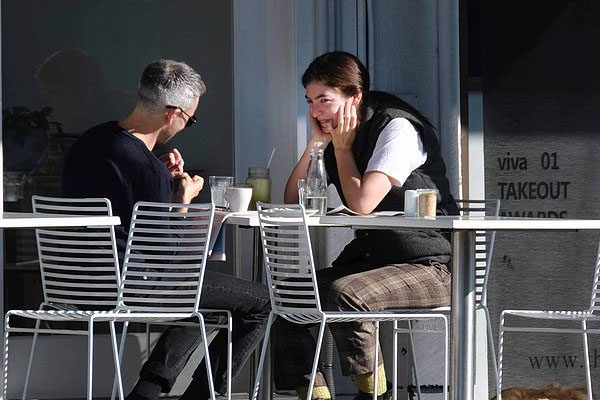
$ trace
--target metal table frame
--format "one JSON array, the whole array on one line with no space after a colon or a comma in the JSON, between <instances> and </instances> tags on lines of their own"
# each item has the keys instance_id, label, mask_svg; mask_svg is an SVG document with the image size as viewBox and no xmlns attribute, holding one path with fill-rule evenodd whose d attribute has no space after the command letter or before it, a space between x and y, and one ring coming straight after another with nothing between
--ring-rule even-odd
<instances>
[{"instance_id":1,"label":"metal table frame","mask_svg":"<svg viewBox=\"0 0 600 400\"><path fill-rule=\"evenodd\" d=\"M568 219L547 219L504 217L444 216L433 219L415 218L400 216L385 216L367 215L365 216L335 216L313 217L308 218L310 226L365 228L376 229L437 229L449 231L452 237L452 263L453 267L452 280L451 310L450 375L450 400L474 400L475 364L475 236L476 230L529 231L559 231L600 230L600 220ZM227 220L227 224L257 228L259 224L256 212L232 214ZM259 237L255 228L254 241L254 275L259 274L262 263Z\"/></svg>"},{"instance_id":2,"label":"metal table frame","mask_svg":"<svg viewBox=\"0 0 600 400\"><path fill-rule=\"evenodd\" d=\"M121 223L119 216L77 216L53 215L40 214L29 212L2 212L0 215L0 230L9 229L35 228L48 227L82 227L120 225ZM4 294L3 288L4 284L3 279L0 279L0 313L4 316L4 304L3 300ZM0 236L0 253L4 255L4 238L2 233ZM0 334L4 336L4 325L0 324ZM2 271L5 265L2 261Z\"/></svg>"}]
</instances>

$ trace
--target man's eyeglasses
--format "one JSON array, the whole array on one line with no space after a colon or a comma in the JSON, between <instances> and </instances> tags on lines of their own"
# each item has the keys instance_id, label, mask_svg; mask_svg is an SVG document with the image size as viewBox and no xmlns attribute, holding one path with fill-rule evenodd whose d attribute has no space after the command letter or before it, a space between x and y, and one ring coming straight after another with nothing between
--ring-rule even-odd
<instances>
[{"instance_id":1,"label":"man's eyeglasses","mask_svg":"<svg viewBox=\"0 0 600 400\"><path fill-rule=\"evenodd\" d=\"M166 108L171 109L177 109L181 111L184 115L188 117L187 121L185 126L186 128L191 126L195 123L197 122L197 117L196 119L195 115L190 115L184 111L181 107L177 106L173 106L167 105Z\"/></svg>"}]
</instances>

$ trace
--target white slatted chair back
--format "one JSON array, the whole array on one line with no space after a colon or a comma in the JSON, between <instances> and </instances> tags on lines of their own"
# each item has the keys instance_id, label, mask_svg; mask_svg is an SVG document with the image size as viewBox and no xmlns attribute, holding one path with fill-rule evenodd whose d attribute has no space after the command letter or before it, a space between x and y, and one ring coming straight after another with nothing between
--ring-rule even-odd
<instances>
[{"instance_id":1,"label":"white slatted chair back","mask_svg":"<svg viewBox=\"0 0 600 400\"><path fill-rule=\"evenodd\" d=\"M45 303L61 304L88 309L92 308L111 309L116 305L119 280L118 259L113 226L78 228L69 227L51 228L39 228L35 229L44 298ZM57 198L34 195L32 199L33 212L43 214L78 216L112 216L111 204L109 200L104 198Z\"/></svg>"},{"instance_id":2,"label":"white slatted chair back","mask_svg":"<svg viewBox=\"0 0 600 400\"><path fill-rule=\"evenodd\" d=\"M496 231L476 231L476 247L475 251L476 271L476 305L487 305L487 284L492 261ZM498 216L500 211L500 200L494 199L478 200L466 199L466 200L456 200L461 215L480 216Z\"/></svg>"},{"instance_id":3,"label":"white slatted chair back","mask_svg":"<svg viewBox=\"0 0 600 400\"><path fill-rule=\"evenodd\" d=\"M294 320L301 323L303 314L309 318L322 311L319 297L311 245L304 208L299 204L272 205L258 202L257 206L264 257L264 262L272 306L274 312L285 317L286 314L295 315Z\"/></svg>"},{"instance_id":4,"label":"white slatted chair back","mask_svg":"<svg viewBox=\"0 0 600 400\"><path fill-rule=\"evenodd\" d=\"M180 212L183 204L146 202L138 202L134 207L127 243L117 309L121 311L129 311L155 313L192 313L198 310L204 273L214 214L214 208L210 203L184 205L188 211Z\"/></svg>"},{"instance_id":5,"label":"white slatted chair back","mask_svg":"<svg viewBox=\"0 0 600 400\"><path fill-rule=\"evenodd\" d=\"M595 314L600 314L600 242L599 244L597 252L595 268L594 273L594 278L591 297L590 307L589 311Z\"/></svg>"}]
</instances>

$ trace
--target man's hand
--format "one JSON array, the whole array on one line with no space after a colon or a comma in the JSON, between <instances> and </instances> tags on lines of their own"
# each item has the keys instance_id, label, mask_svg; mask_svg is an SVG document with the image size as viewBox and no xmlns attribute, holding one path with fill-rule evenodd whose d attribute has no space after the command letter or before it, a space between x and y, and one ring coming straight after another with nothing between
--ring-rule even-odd
<instances>
[{"instance_id":1,"label":"man's hand","mask_svg":"<svg viewBox=\"0 0 600 400\"><path fill-rule=\"evenodd\" d=\"M160 160L166 165L168 169L171 174L172 178L181 178L184 173L183 167L184 165L184 161L179 151L174 148L167 153L160 157Z\"/></svg>"},{"instance_id":2,"label":"man's hand","mask_svg":"<svg viewBox=\"0 0 600 400\"><path fill-rule=\"evenodd\" d=\"M188 173L183 172L182 174L175 178L179 180L179 185L174 197L173 201L179 203L188 204L199 194L203 187L204 179L196 174L192 178Z\"/></svg>"}]
</instances>

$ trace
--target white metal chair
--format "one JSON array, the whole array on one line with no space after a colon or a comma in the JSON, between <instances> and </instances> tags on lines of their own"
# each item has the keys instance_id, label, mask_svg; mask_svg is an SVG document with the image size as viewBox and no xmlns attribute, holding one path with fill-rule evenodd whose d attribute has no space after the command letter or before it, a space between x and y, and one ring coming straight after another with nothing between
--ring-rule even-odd
<instances>
[{"instance_id":1,"label":"white metal chair","mask_svg":"<svg viewBox=\"0 0 600 400\"><path fill-rule=\"evenodd\" d=\"M486 321L488 341L492 355L494 375L497 381L498 377L495 347L492 332L491 321L487 304L487 284L492 261L496 231L476 231L475 263L476 271L476 308L484 311ZM456 201L461 215L480 216L498 216L500 211L500 200L496 199L480 200L469 199ZM412 321L408 321L408 328L399 327L397 321L394 325L394 342L396 343L398 333L408 333L413 365L413 371L417 393L417 398L421 400L421 396L417 364L413 342L413 333L429 333L440 334L440 330L424 329L415 330L412 326ZM449 317L450 313L450 307L437 307L430 309L417 309L416 312L425 313L430 312L443 313ZM448 357L446 357L445 367L446 375L444 388L445 398L447 398L447 385ZM446 354L449 348L446 346Z\"/></svg>"},{"instance_id":2,"label":"white metal chair","mask_svg":"<svg viewBox=\"0 0 600 400\"><path fill-rule=\"evenodd\" d=\"M3 398L7 399L8 379L8 357L9 335L13 333L33 333L33 337L27 369L22 397L26 398L29 381L38 334L53 334L86 335L88 339L87 384L87 399L92 400L93 352L94 323L97 317L116 306L119 277L118 260L113 226L91 228L52 228L36 229L36 236L44 299L38 310L11 310L6 313L5 324ZM93 216L112 216L110 200L100 198L72 199L32 196L33 209L35 213ZM74 328L67 326L53 329L49 326L41 327L41 321L47 323L58 322L86 322L89 329L83 330L78 326ZM18 317L16 321L35 320L35 328L28 327L12 326L13 317ZM117 357L116 341L113 340L113 356Z\"/></svg>"},{"instance_id":3,"label":"white metal chair","mask_svg":"<svg viewBox=\"0 0 600 400\"><path fill-rule=\"evenodd\" d=\"M275 318L280 317L297 324L320 324L307 399L311 398L325 328L327 323L355 321L373 321L376 327L375 382L377 380L378 351L378 337L379 321L389 321L439 318L445 321L447 333L447 320L444 314L434 314L407 313L392 311L370 312L339 312L322 310L319 295L315 268L306 217L303 206L293 204L279 205L257 203L266 272L272 307L262 348L252 399L257 397L270 334L270 330ZM396 367L392 373L397 374ZM393 353L397 354L397 347Z\"/></svg>"},{"instance_id":4,"label":"white metal chair","mask_svg":"<svg viewBox=\"0 0 600 400\"><path fill-rule=\"evenodd\" d=\"M502 400L502 384L503 354L506 343L505 332L557 333L566 334L566 333L581 334L583 341L584 362L586 377L587 400L593 400L591 372L589 353L588 334L600 334L600 328L588 328L587 323L600 321L600 244L596 258L590 304L589 308L582 310L564 310L560 311L540 310L505 310L501 313L499 329L498 374L497 387L497 399ZM562 327L540 326L531 325L532 320L539 320L579 323L581 327ZM510 325L506 322L507 317L516 317L511 319L519 322L515 325Z\"/></svg>"},{"instance_id":5,"label":"white metal chair","mask_svg":"<svg viewBox=\"0 0 600 400\"><path fill-rule=\"evenodd\" d=\"M111 326L117 321L172 325L181 324L189 324L188 319L192 318L197 319L202 337L211 398L216 399L208 350L207 327L214 329L227 329L228 335L227 393L229 400L231 395L232 343L232 318L229 310L201 309L199 305L208 249L213 222L214 208L211 204L189 204L137 202L133 210L116 309L107 317L111 319ZM205 322L205 313L225 315L226 322L218 321L209 324ZM119 393L122 393L121 370L117 369Z\"/></svg>"}]
</instances>

